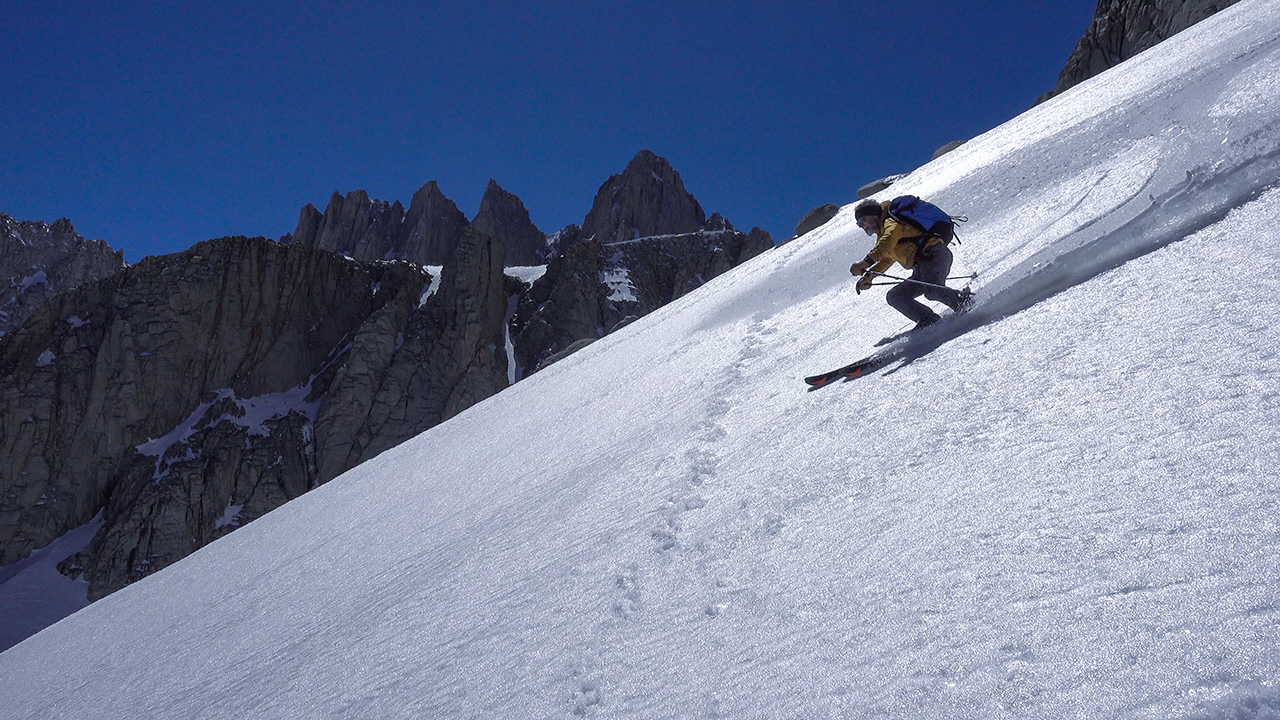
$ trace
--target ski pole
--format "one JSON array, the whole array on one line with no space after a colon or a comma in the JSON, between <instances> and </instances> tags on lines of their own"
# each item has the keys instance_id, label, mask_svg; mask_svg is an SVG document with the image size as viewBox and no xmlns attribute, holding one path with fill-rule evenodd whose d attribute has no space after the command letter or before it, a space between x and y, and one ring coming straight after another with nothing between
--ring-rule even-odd
<instances>
[{"instance_id":1,"label":"ski pole","mask_svg":"<svg viewBox=\"0 0 1280 720\"><path fill-rule=\"evenodd\" d=\"M954 288L948 288L947 286L906 278L902 278L880 272L870 271L871 274L887 278L900 282L908 282L943 289L954 290Z\"/></svg>"},{"instance_id":2,"label":"ski pole","mask_svg":"<svg viewBox=\"0 0 1280 720\"><path fill-rule=\"evenodd\" d=\"M885 282L873 282L870 286L894 286L902 283L903 282L914 282L919 283L921 282L908 279L900 281L896 280ZM929 283L920 283L922 284L927 284Z\"/></svg>"}]
</instances>

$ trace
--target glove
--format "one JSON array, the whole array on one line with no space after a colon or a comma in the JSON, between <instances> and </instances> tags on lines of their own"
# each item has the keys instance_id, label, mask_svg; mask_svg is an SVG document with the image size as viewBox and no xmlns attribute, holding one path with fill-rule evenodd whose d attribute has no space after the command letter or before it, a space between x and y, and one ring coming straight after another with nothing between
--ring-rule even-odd
<instances>
[{"instance_id":1,"label":"glove","mask_svg":"<svg viewBox=\"0 0 1280 720\"><path fill-rule=\"evenodd\" d=\"M872 285L875 276L870 274L864 274L857 283L856 287L856 291L859 295L863 291L869 289Z\"/></svg>"},{"instance_id":2,"label":"glove","mask_svg":"<svg viewBox=\"0 0 1280 720\"><path fill-rule=\"evenodd\" d=\"M857 276L865 274L872 264L865 260L854 263L850 268L851 275Z\"/></svg>"}]
</instances>

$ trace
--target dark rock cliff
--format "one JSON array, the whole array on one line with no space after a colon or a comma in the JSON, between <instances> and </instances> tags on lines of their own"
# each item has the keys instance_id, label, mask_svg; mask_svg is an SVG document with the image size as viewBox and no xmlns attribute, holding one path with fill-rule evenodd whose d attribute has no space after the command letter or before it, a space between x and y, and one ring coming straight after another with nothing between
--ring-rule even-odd
<instances>
[{"instance_id":1,"label":"dark rock cliff","mask_svg":"<svg viewBox=\"0 0 1280 720\"><path fill-rule=\"evenodd\" d=\"M548 266L547 271L522 298L512 326L517 379L527 375L579 347L690 292L716 276L774 246L769 234L757 228L745 235L716 213L708 220L697 200L689 193L668 161L644 150L632 160L622 174L610 177L599 190L592 208L581 228L565 228L571 242Z\"/></svg>"},{"instance_id":2,"label":"dark rock cliff","mask_svg":"<svg viewBox=\"0 0 1280 720\"><path fill-rule=\"evenodd\" d=\"M312 204L302 208L296 230L286 238L286 243L332 252L359 260L401 259L422 265L444 265L450 258L468 224L466 218L432 180L414 194L407 212L398 201L394 203L371 199L364 190L354 190L344 197L335 191L322 215Z\"/></svg>"},{"instance_id":3,"label":"dark rock cliff","mask_svg":"<svg viewBox=\"0 0 1280 720\"><path fill-rule=\"evenodd\" d=\"M1040 99L1046 99L1098 74L1184 30L1217 12L1234 4L1237 0L1099 0L1092 23L1078 43L1060 74L1056 87Z\"/></svg>"},{"instance_id":4,"label":"dark rock cliff","mask_svg":"<svg viewBox=\"0 0 1280 720\"><path fill-rule=\"evenodd\" d=\"M95 599L182 558L200 546L505 387L506 357L499 351L507 299L501 277L501 244L470 232L459 246L439 292L424 300L422 292L431 278L412 263L360 263L326 252L283 246L265 239L227 238L202 243L183 253L147 259L115 275L56 297L0 344L0 562L11 563L104 510L103 525L88 549L62 564L67 575L85 575Z\"/></svg>"},{"instance_id":5,"label":"dark rock cliff","mask_svg":"<svg viewBox=\"0 0 1280 720\"><path fill-rule=\"evenodd\" d=\"M0 335L10 332L32 312L53 296L115 273L124 267L123 253L112 249L103 241L85 239L76 233L69 220L59 219L51 225L33 221L18 221L0 212Z\"/></svg>"},{"instance_id":6,"label":"dark rock cliff","mask_svg":"<svg viewBox=\"0 0 1280 720\"><path fill-rule=\"evenodd\" d=\"M582 229L572 225L548 237L535 228L521 200L491 181L477 217L469 222L432 182L417 192L409 206L372 200L362 191L333 196L324 213L304 207L295 233L279 243L261 238L221 238L124 268L120 254L77 237L65 220L50 227L1 221L24 277L38 275L50 292L0 339L0 565L10 564L100 514L100 527L89 546L59 565L65 575L86 579L93 600L159 570L223 535L504 389L510 381L609 333L773 246L765 232L740 233L717 214L708 219L667 162L646 150L602 186ZM503 267L547 261L549 266L536 283L505 276ZM51 255L23 255L43 237L61 249ZM444 266L436 279L424 266Z\"/></svg>"}]
</instances>

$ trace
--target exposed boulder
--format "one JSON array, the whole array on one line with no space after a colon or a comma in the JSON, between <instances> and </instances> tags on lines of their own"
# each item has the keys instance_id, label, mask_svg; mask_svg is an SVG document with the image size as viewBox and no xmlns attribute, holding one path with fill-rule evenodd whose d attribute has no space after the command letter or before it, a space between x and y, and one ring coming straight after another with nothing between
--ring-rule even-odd
<instances>
[{"instance_id":1,"label":"exposed boulder","mask_svg":"<svg viewBox=\"0 0 1280 720\"><path fill-rule=\"evenodd\" d=\"M836 216L840 210L840 206L835 204L825 204L815 208L805 215L795 228L794 233L795 238L801 236L824 225Z\"/></svg>"},{"instance_id":2,"label":"exposed boulder","mask_svg":"<svg viewBox=\"0 0 1280 720\"><path fill-rule=\"evenodd\" d=\"M861 187L857 191L858 199L866 199L886 189L899 180L906 176L909 173L902 173L885 177L867 184Z\"/></svg>"},{"instance_id":3,"label":"exposed boulder","mask_svg":"<svg viewBox=\"0 0 1280 720\"><path fill-rule=\"evenodd\" d=\"M967 142L964 140L958 140L947 143L935 150L931 157L931 161L936 159L958 148Z\"/></svg>"}]
</instances>

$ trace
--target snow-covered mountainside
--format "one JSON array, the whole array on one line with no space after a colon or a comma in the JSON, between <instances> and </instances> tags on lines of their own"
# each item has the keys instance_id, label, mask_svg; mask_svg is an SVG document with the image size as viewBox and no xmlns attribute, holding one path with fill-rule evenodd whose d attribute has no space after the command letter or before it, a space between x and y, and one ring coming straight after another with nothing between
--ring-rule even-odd
<instances>
[{"instance_id":1,"label":"snow-covered mountainside","mask_svg":"<svg viewBox=\"0 0 1280 720\"><path fill-rule=\"evenodd\" d=\"M903 322L876 291L856 297L847 266L869 249L848 208L821 229L755 259L408 442L0 654L0 699L5 717L362 718L476 717L1259 718L1280 716L1280 260L1280 1L1248 0L946 155L893 186L967 216L955 272L977 272L980 303L897 364L868 377L808 392L800 378L856 358Z\"/></svg>"}]
</instances>

